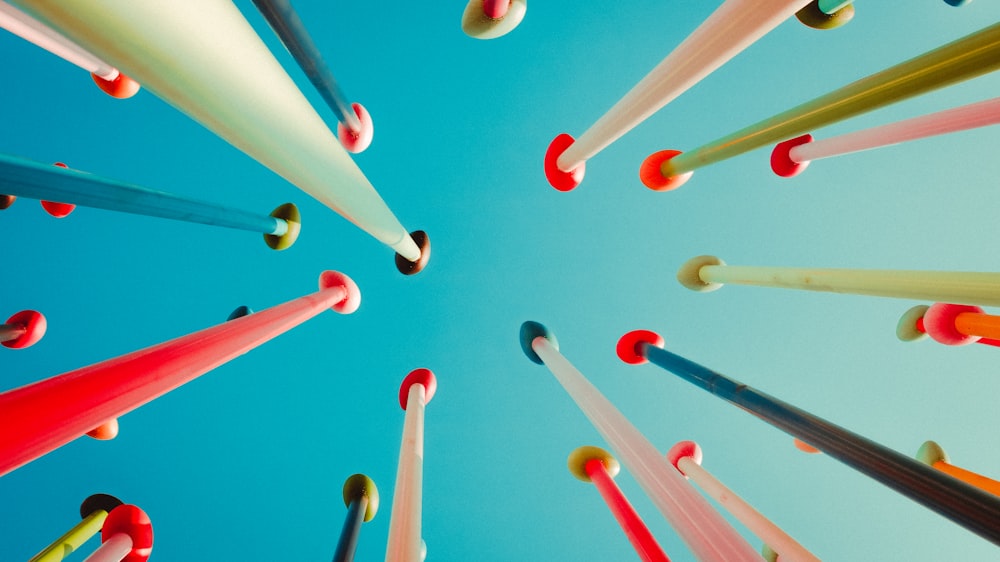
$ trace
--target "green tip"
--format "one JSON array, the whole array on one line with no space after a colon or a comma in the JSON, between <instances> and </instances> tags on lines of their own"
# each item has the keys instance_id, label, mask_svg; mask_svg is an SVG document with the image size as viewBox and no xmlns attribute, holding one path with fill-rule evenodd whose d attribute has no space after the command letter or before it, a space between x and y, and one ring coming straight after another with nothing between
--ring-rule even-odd
<instances>
[{"instance_id":1,"label":"green tip","mask_svg":"<svg viewBox=\"0 0 1000 562\"><path fill-rule=\"evenodd\" d=\"M352 502L358 500L362 497L367 497L367 505L363 521L367 522L374 518L378 510L379 502L379 497L377 488L374 482L370 478L363 474L354 474L347 479L344 485L343 494L345 505L349 507Z\"/></svg>"},{"instance_id":2,"label":"green tip","mask_svg":"<svg viewBox=\"0 0 1000 562\"><path fill-rule=\"evenodd\" d=\"M280 251L292 246L297 239L301 226L301 219L299 211L295 205L291 203L286 203L273 210L270 214L271 217L284 220L287 225L287 230L283 235L264 234L264 239L267 245L272 249Z\"/></svg>"}]
</instances>

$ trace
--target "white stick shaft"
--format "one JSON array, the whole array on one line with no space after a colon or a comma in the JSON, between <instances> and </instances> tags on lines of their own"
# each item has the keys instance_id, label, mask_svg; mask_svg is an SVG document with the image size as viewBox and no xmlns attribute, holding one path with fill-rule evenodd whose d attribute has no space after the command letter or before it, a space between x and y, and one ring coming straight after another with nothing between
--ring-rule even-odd
<instances>
[{"instance_id":1,"label":"white stick shaft","mask_svg":"<svg viewBox=\"0 0 1000 562\"><path fill-rule=\"evenodd\" d=\"M966 130L1000 123L1000 97L985 101L839 136L815 141L794 147L789 153L790 158L797 163L857 152L923 138Z\"/></svg>"},{"instance_id":2,"label":"white stick shaft","mask_svg":"<svg viewBox=\"0 0 1000 562\"><path fill-rule=\"evenodd\" d=\"M403 438L401 446L390 521L385 560L389 562L420 562L421 544L422 476L424 423L425 389L422 384L412 384L409 389L406 412L404 419Z\"/></svg>"},{"instance_id":3,"label":"white stick shaft","mask_svg":"<svg viewBox=\"0 0 1000 562\"><path fill-rule=\"evenodd\" d=\"M333 134L232 2L225 0L62 0L53 3L40 0L15 0L35 16L93 52L111 62L146 88L378 239L412 262L420 258L419 248Z\"/></svg>"},{"instance_id":4,"label":"white stick shaft","mask_svg":"<svg viewBox=\"0 0 1000 562\"><path fill-rule=\"evenodd\" d=\"M808 0L727 0L647 75L560 155L557 161L558 168L564 171L572 170L602 150L776 27L808 3Z\"/></svg>"},{"instance_id":5,"label":"white stick shaft","mask_svg":"<svg viewBox=\"0 0 1000 562\"><path fill-rule=\"evenodd\" d=\"M538 337L531 343L533 349L609 444L622 464L626 466L632 475L699 560L704 561L760 561L761 557L683 478L642 434L577 370L544 338Z\"/></svg>"},{"instance_id":6,"label":"white stick shaft","mask_svg":"<svg viewBox=\"0 0 1000 562\"><path fill-rule=\"evenodd\" d=\"M686 456L678 460L678 468L701 488L706 494L717 502L766 544L779 554L783 562L820 562L818 558L811 553L748 503L718 480L705 469Z\"/></svg>"},{"instance_id":7,"label":"white stick shaft","mask_svg":"<svg viewBox=\"0 0 1000 562\"><path fill-rule=\"evenodd\" d=\"M130 536L124 533L117 533L110 537L105 541L89 556L83 562L119 562L127 556L131 551L133 547L133 542Z\"/></svg>"},{"instance_id":8,"label":"white stick shaft","mask_svg":"<svg viewBox=\"0 0 1000 562\"><path fill-rule=\"evenodd\" d=\"M0 28L3 28L29 42L34 44L71 63L106 80L114 80L119 74L115 68L66 38L57 32L25 13L5 2L0 2Z\"/></svg>"},{"instance_id":9,"label":"white stick shaft","mask_svg":"<svg viewBox=\"0 0 1000 562\"><path fill-rule=\"evenodd\" d=\"M1000 306L1000 273L886 270L830 269L808 269L804 268L711 265L701 267L698 278L707 283L727 283L840 293L844 293L985 306Z\"/></svg>"}]
</instances>

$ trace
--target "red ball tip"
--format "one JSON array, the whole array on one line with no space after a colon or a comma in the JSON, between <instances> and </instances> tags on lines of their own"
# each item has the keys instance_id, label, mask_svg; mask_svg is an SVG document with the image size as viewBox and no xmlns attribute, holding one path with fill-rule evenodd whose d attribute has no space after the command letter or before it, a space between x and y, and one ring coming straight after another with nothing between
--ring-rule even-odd
<instances>
[{"instance_id":1,"label":"red ball tip","mask_svg":"<svg viewBox=\"0 0 1000 562\"><path fill-rule=\"evenodd\" d=\"M119 99L126 99L135 95L140 89L139 83L124 74L120 73L114 80L106 80L94 74L90 75L100 89L112 97Z\"/></svg>"},{"instance_id":2,"label":"red ball tip","mask_svg":"<svg viewBox=\"0 0 1000 562\"><path fill-rule=\"evenodd\" d=\"M373 138L373 123L370 115L366 109L360 103L352 103L351 107L360 122L360 130L355 131L347 127L342 123L339 123L337 129L338 138L343 147L349 152L354 153L360 153L370 146Z\"/></svg>"},{"instance_id":3,"label":"red ball tip","mask_svg":"<svg viewBox=\"0 0 1000 562\"><path fill-rule=\"evenodd\" d=\"M436 391L437 382L433 372L425 368L419 368L410 372L404 379L400 387L399 394L399 402L403 410L406 410L410 387L414 384L421 384L425 389L425 397L424 401L425 405L431 401Z\"/></svg>"},{"instance_id":4,"label":"red ball tip","mask_svg":"<svg viewBox=\"0 0 1000 562\"><path fill-rule=\"evenodd\" d=\"M499 19L505 16L510 5L510 0L484 0L483 7L484 15L492 19Z\"/></svg>"},{"instance_id":5,"label":"red ball tip","mask_svg":"<svg viewBox=\"0 0 1000 562\"><path fill-rule=\"evenodd\" d=\"M113 419L104 423L90 431L86 435L98 440L112 440L119 434L119 424L117 419Z\"/></svg>"},{"instance_id":6,"label":"red ball tip","mask_svg":"<svg viewBox=\"0 0 1000 562\"><path fill-rule=\"evenodd\" d=\"M664 341L662 337L656 333L648 330L634 330L623 335L617 343L616 350L618 357L627 364L642 364L648 361L644 353L641 352L640 344L648 344L657 347L663 347Z\"/></svg>"},{"instance_id":7,"label":"red ball tip","mask_svg":"<svg viewBox=\"0 0 1000 562\"><path fill-rule=\"evenodd\" d=\"M129 504L122 504L111 511L106 518L101 531L101 538L103 543L116 534L127 534L132 540L132 550L123 558L121 562L145 562L151 554L153 543L153 531L150 519L140 508Z\"/></svg>"},{"instance_id":8,"label":"red ball tip","mask_svg":"<svg viewBox=\"0 0 1000 562\"><path fill-rule=\"evenodd\" d=\"M41 205L47 213L56 218L63 218L71 214L76 207L76 205L72 204L44 201L40 201Z\"/></svg>"},{"instance_id":9,"label":"red ball tip","mask_svg":"<svg viewBox=\"0 0 1000 562\"><path fill-rule=\"evenodd\" d=\"M682 174L670 176L665 176L662 171L662 165L669 160L677 155L681 154L681 151L671 150L663 150L652 154L645 159L640 167L639 174L641 182L648 188L654 191L671 191L683 185L691 176L694 172L687 172Z\"/></svg>"},{"instance_id":10,"label":"red ball tip","mask_svg":"<svg viewBox=\"0 0 1000 562\"><path fill-rule=\"evenodd\" d=\"M968 345L979 340L981 336L968 335L958 331L955 324L958 315L964 313L984 313L983 309L977 306L940 303L935 303L929 307L923 316L923 327L928 336L940 343L953 346Z\"/></svg>"},{"instance_id":11,"label":"red ball tip","mask_svg":"<svg viewBox=\"0 0 1000 562\"><path fill-rule=\"evenodd\" d=\"M319 280L319 286L320 290L338 287L344 288L347 294L342 300L332 305L331 309L341 314L350 314L354 312L359 308L361 301L361 295L360 290L356 284L351 278L344 274L339 272L327 270L321 273Z\"/></svg>"},{"instance_id":12,"label":"red ball tip","mask_svg":"<svg viewBox=\"0 0 1000 562\"><path fill-rule=\"evenodd\" d=\"M809 161L798 162L791 159L790 152L794 147L807 144L813 141L813 137L809 134L805 134L800 136L778 143L773 150L770 159L770 164L773 172L782 177L793 177L804 171L809 164Z\"/></svg>"},{"instance_id":13,"label":"red ball tip","mask_svg":"<svg viewBox=\"0 0 1000 562\"><path fill-rule=\"evenodd\" d=\"M678 467L678 463L681 458L689 458L699 465L701 465L703 457L703 453L699 445L692 441L687 440L679 442L672 446L670 450L666 453L667 460L679 471L683 474L683 471Z\"/></svg>"},{"instance_id":14,"label":"red ball tip","mask_svg":"<svg viewBox=\"0 0 1000 562\"><path fill-rule=\"evenodd\" d=\"M575 139L569 135L564 133L557 136L550 144L546 152L544 160L544 170L546 178L552 187L563 192L570 191L577 187L584 177L586 162L567 172L560 169L557 163L558 159L566 149L574 143Z\"/></svg>"},{"instance_id":15,"label":"red ball tip","mask_svg":"<svg viewBox=\"0 0 1000 562\"><path fill-rule=\"evenodd\" d=\"M27 348L35 344L45 335L47 328L47 320L41 313L31 310L25 310L17 313L10 317L5 323L9 325L18 325L24 328L25 332L20 336L12 340L0 342L0 344L8 348L17 349Z\"/></svg>"}]
</instances>

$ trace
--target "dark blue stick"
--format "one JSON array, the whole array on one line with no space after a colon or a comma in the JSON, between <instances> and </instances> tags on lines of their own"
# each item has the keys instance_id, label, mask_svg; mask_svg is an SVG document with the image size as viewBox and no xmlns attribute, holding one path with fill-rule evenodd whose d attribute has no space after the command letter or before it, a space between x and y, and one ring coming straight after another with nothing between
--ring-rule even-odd
<instances>
[{"instance_id":1,"label":"dark blue stick","mask_svg":"<svg viewBox=\"0 0 1000 562\"><path fill-rule=\"evenodd\" d=\"M333 562L351 562L354 557L362 523L371 520L376 514L378 507L378 493L373 481L365 475L355 474L348 478L344 486L344 500L348 508L348 512L333 558Z\"/></svg>"}]
</instances>

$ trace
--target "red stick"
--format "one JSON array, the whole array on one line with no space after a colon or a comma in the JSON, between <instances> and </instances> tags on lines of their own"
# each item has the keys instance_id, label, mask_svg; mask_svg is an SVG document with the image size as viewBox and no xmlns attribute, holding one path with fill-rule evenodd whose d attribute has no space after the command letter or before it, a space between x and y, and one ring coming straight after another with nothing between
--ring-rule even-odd
<instances>
[{"instance_id":1,"label":"red stick","mask_svg":"<svg viewBox=\"0 0 1000 562\"><path fill-rule=\"evenodd\" d=\"M298 325L328 308L343 314L354 312L360 303L360 292L352 280L341 273L326 271L320 275L319 291L254 314L230 321L160 344L31 384L0 394L0 426L8 429L0 433L0 475L5 474L164 394L184 384Z\"/></svg>"}]
</instances>

